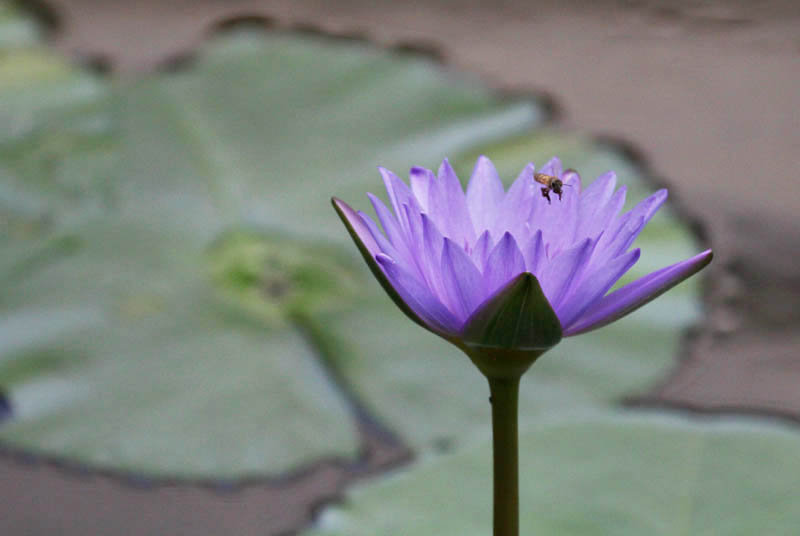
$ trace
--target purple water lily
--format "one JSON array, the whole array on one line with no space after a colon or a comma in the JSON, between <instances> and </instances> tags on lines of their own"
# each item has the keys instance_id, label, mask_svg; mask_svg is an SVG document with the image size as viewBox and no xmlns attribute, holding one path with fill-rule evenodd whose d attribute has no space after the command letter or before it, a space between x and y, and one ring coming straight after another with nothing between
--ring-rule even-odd
<instances>
[{"instance_id":1,"label":"purple water lily","mask_svg":"<svg viewBox=\"0 0 800 536\"><path fill-rule=\"evenodd\" d=\"M416 322L453 342L471 344L493 343L480 340L503 322L506 335L499 345L525 347L525 341L543 342L536 325L522 325L509 306L534 307L518 296L523 293L545 302L557 317L559 333L549 338L553 344L563 335L568 337L596 329L632 312L707 265L713 256L710 250L647 275L608 294L609 289L638 261L641 251L630 246L667 197L666 189L658 191L621 215L627 188L616 188L616 173L604 173L583 190L578 172L563 169L559 158L553 158L538 173L554 176L563 181L563 200L545 198L542 185L534 181L534 164L527 165L506 192L490 159L479 157L465 194L447 159L439 167L438 178L429 170L417 167L410 170L410 187L389 170L381 169L392 210L373 194L368 194L383 230L365 213L357 212L336 198L333 203L374 272L392 298ZM520 339L520 331L530 333Z\"/></svg>"},{"instance_id":2,"label":"purple water lily","mask_svg":"<svg viewBox=\"0 0 800 536\"><path fill-rule=\"evenodd\" d=\"M427 169L411 168L410 187L390 171L381 170L393 211L368 193L384 232L367 215L334 198L333 204L371 269L392 299L411 319L461 348L489 381L492 416L495 536L519 536L519 513L517 413L520 378L534 361L562 338L596 329L632 312L707 265L713 256L710 250L650 274L609 293L610 288L639 260L640 249L630 249L635 239L668 196L666 190L660 190L621 215L626 187L616 188L616 176L612 171L600 176L583 192L579 175L571 170L563 171L561 162L555 157L534 176L534 164L529 164L506 192L492 163L485 157L479 157L465 194L447 159L442 163L437 177Z\"/></svg>"}]
</instances>

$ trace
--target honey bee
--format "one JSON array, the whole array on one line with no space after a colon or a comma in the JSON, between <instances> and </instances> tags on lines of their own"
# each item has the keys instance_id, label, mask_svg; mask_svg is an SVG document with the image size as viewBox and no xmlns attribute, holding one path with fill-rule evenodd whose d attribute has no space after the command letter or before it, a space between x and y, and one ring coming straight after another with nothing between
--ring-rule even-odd
<instances>
[{"instance_id":1,"label":"honey bee","mask_svg":"<svg viewBox=\"0 0 800 536\"><path fill-rule=\"evenodd\" d=\"M559 201L562 199L563 192L562 187L571 185L564 184L562 180L555 176L541 173L534 173L534 180L540 184L544 185L541 189L542 196L547 199L548 203L551 204L550 191L558 195ZM565 174L575 171L570 169L565 171Z\"/></svg>"}]
</instances>

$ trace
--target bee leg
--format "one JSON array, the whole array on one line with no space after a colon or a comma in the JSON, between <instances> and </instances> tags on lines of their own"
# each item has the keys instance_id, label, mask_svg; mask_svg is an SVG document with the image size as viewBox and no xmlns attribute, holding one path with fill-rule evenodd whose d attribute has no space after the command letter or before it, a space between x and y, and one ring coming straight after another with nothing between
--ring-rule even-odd
<instances>
[{"instance_id":1,"label":"bee leg","mask_svg":"<svg viewBox=\"0 0 800 536\"><path fill-rule=\"evenodd\" d=\"M559 191L557 195L558 195L559 201L563 200L562 199L562 196L563 192Z\"/></svg>"},{"instance_id":2,"label":"bee leg","mask_svg":"<svg viewBox=\"0 0 800 536\"><path fill-rule=\"evenodd\" d=\"M541 188L542 196L547 199L549 205L550 203L551 205L551 199L549 193L550 189L546 187L543 187Z\"/></svg>"}]
</instances>

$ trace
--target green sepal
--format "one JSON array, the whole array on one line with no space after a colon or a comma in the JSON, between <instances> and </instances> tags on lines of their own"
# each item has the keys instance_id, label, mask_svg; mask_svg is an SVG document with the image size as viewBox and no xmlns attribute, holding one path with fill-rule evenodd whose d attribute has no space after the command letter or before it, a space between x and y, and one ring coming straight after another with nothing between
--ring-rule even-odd
<instances>
[{"instance_id":1,"label":"green sepal","mask_svg":"<svg viewBox=\"0 0 800 536\"><path fill-rule=\"evenodd\" d=\"M528 272L519 275L479 307L467 321L462 332L462 348L487 377L511 377L521 375L542 354L561 340L562 330L560 322L544 294L536 277Z\"/></svg>"}]
</instances>

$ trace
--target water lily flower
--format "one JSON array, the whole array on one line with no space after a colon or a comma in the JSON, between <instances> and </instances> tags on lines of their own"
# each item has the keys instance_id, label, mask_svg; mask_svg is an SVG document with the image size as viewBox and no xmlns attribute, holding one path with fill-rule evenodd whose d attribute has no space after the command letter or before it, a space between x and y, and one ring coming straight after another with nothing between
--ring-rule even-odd
<instances>
[{"instance_id":1,"label":"water lily flower","mask_svg":"<svg viewBox=\"0 0 800 536\"><path fill-rule=\"evenodd\" d=\"M583 190L578 172L563 169L559 158L553 158L538 173L561 179L564 198L550 202L534 178L534 164L528 164L506 192L491 161L482 155L475 165L466 193L447 159L440 166L437 177L429 170L415 166L410 172L410 186L389 170L380 169L390 202L391 210L376 196L368 194L383 230L365 213L355 211L340 199L332 199L335 207L376 277L401 309L415 322L461 347L499 347L519 350L550 347L561 338L591 331L627 315L709 264L713 253L709 250L647 275L608 294L609 289L639 260L640 249L630 249L635 239L666 199L668 191L661 189L621 215L627 188L617 188L615 172L604 173ZM516 302L527 302L528 319L523 309L509 310Z\"/></svg>"},{"instance_id":2,"label":"water lily flower","mask_svg":"<svg viewBox=\"0 0 800 536\"><path fill-rule=\"evenodd\" d=\"M334 198L333 204L372 271L392 299L415 322L460 347L488 379L491 396L494 463L494 536L519 536L519 516L517 422L519 381L522 375L538 357L563 338L591 331L625 316L706 266L712 259L711 249L656 271L609 293L610 289L639 260L640 249L630 249L637 236L667 198L667 191L661 189L620 215L626 197L626 187L616 188L616 175L610 171L597 178L583 191L578 172L563 169L560 161L554 157L535 176L533 163L526 166L506 192L490 159L482 156L477 161L465 193L448 160L443 161L436 176L425 168L411 168L409 186L389 170L380 168L392 210L376 197L368 193L382 229L367 215Z\"/></svg>"}]
</instances>

